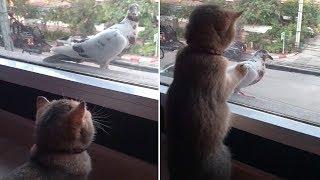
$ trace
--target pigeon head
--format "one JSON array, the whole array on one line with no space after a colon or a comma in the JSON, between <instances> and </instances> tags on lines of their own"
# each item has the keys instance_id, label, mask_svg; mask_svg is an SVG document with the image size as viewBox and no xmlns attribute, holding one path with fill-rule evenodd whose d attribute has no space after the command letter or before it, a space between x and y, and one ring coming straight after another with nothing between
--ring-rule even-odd
<instances>
[{"instance_id":1,"label":"pigeon head","mask_svg":"<svg viewBox=\"0 0 320 180\"><path fill-rule=\"evenodd\" d=\"M135 4L131 4L129 7L128 11L127 18L132 21L138 22L139 20L140 13L139 6L137 3L133 3Z\"/></svg>"},{"instance_id":2,"label":"pigeon head","mask_svg":"<svg viewBox=\"0 0 320 180\"><path fill-rule=\"evenodd\" d=\"M264 60L269 59L273 60L273 58L269 55L268 51L264 50L259 50L255 52L254 57L257 57L262 58L263 61L266 61Z\"/></svg>"}]
</instances>

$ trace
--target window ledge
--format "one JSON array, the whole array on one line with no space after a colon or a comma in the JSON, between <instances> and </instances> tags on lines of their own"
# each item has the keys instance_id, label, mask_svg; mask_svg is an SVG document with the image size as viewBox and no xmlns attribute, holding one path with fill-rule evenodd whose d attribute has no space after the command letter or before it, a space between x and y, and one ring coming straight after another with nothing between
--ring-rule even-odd
<instances>
[{"instance_id":1,"label":"window ledge","mask_svg":"<svg viewBox=\"0 0 320 180\"><path fill-rule=\"evenodd\" d=\"M124 83L94 77L61 70L9 59L4 58L0 58L0 78L1 80L29 87L60 95L83 100L98 105L148 119L153 120L158 120L158 104L159 94L157 89L152 89Z\"/></svg>"},{"instance_id":2,"label":"window ledge","mask_svg":"<svg viewBox=\"0 0 320 180\"><path fill-rule=\"evenodd\" d=\"M44 66L65 71L73 72L77 72L77 74L81 74L100 78L108 80L115 81L122 83L130 84L153 89L158 89L158 73L154 73L138 70L132 69L132 67L124 68L119 66L109 65L110 69L108 70L98 68L98 65L92 63L84 62L85 64L81 64L70 62L64 61L60 61L53 63L44 62L43 59L52 54L42 55L44 54L37 55L25 53L22 53L18 51L10 51L4 50L0 48L0 57L21 62L26 62L29 64ZM135 68L138 69L138 67Z\"/></svg>"}]
</instances>

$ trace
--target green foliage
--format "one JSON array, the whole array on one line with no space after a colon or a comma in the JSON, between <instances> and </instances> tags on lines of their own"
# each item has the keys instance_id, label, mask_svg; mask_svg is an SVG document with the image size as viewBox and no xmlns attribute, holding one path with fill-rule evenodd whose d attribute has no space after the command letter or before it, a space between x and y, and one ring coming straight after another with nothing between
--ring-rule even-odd
<instances>
[{"instance_id":1,"label":"green foliage","mask_svg":"<svg viewBox=\"0 0 320 180\"><path fill-rule=\"evenodd\" d=\"M247 24L256 24L269 25L278 23L278 22L280 15L279 4L280 4L278 0L271 0L267 1L263 0L239 0L235 5L235 9L239 11L243 11L243 13L241 17L241 22Z\"/></svg>"},{"instance_id":2,"label":"green foliage","mask_svg":"<svg viewBox=\"0 0 320 180\"><path fill-rule=\"evenodd\" d=\"M69 7L54 7L41 11L37 8L30 5L27 0L15 0L13 9L12 9L15 14L26 18L34 18L41 19L44 23L50 21L61 21L69 25L72 35L88 36L96 33L95 30L95 25L103 23L107 23L108 25L112 25L121 21L126 16L128 7L131 3L138 3L140 7L141 15L139 26L145 27L144 31L139 33L139 38L142 44L133 46L131 52L136 53L137 51L139 55L153 55L157 46L153 41L154 36L158 31L156 17L158 13L158 3L153 3L149 0L112 0L101 3L96 3L95 0L70 0L71 6ZM45 32L45 36L48 41L51 41L65 36L69 34L61 31L55 32Z\"/></svg>"},{"instance_id":3,"label":"green foliage","mask_svg":"<svg viewBox=\"0 0 320 180\"><path fill-rule=\"evenodd\" d=\"M58 39L63 37L67 37L71 35L70 33L62 31L44 31L43 34L44 32L44 36L47 42L53 42Z\"/></svg>"},{"instance_id":4,"label":"green foliage","mask_svg":"<svg viewBox=\"0 0 320 180\"><path fill-rule=\"evenodd\" d=\"M182 5L173 6L169 4L163 3L161 3L160 6L160 11L161 15L169 15L174 16L178 18L188 18L194 8L194 6L180 6Z\"/></svg>"},{"instance_id":5,"label":"green foliage","mask_svg":"<svg viewBox=\"0 0 320 180\"><path fill-rule=\"evenodd\" d=\"M263 25L267 25L272 26L272 29L268 31L264 34L251 33L246 40L247 43L254 42L254 49L265 49L271 52L277 53L282 52L282 43L283 43L280 39L280 34L284 31L286 35L285 40L285 48L286 52L292 52L294 49L296 29L296 20L298 9L298 1L294 0L290 0L280 3L275 0L268 1L258 0L240 0L236 5L236 9L245 11L244 12L241 19L241 23L250 24ZM308 28L309 27L314 28L317 32L320 21L320 7L311 1L305 1L304 5L302 27L300 39L302 44L308 39L315 36L315 34L312 34ZM281 16L290 16L291 20L287 22L281 19Z\"/></svg>"},{"instance_id":6,"label":"green foliage","mask_svg":"<svg viewBox=\"0 0 320 180\"><path fill-rule=\"evenodd\" d=\"M167 15L174 16L178 18L188 18L195 6L189 5L182 5L178 4L174 5L166 3L161 3L160 6L160 14L163 15ZM203 3L209 4L213 4L223 6L227 6L228 4L228 8L230 8L229 4L224 0L203 0Z\"/></svg>"},{"instance_id":7,"label":"green foliage","mask_svg":"<svg viewBox=\"0 0 320 180\"><path fill-rule=\"evenodd\" d=\"M155 48L156 48L154 44L152 43L147 42L142 45L135 45L131 48L129 52L135 54L142 54L146 56L153 56L155 52Z\"/></svg>"},{"instance_id":8,"label":"green foliage","mask_svg":"<svg viewBox=\"0 0 320 180\"><path fill-rule=\"evenodd\" d=\"M280 39L280 33L277 38L271 39L267 37L270 35L266 34L262 34L252 33L247 37L247 43L252 42L254 46L253 48L256 49L264 49L270 52L277 53L281 53L282 51L283 42ZM286 52L290 52L294 50L294 39L291 38L291 39L286 36L285 43L286 44L285 49Z\"/></svg>"},{"instance_id":9,"label":"green foliage","mask_svg":"<svg viewBox=\"0 0 320 180\"><path fill-rule=\"evenodd\" d=\"M282 42L280 39L280 34L285 31L286 49L287 52L292 52L294 48L296 29L296 20L298 9L298 0L288 0L282 3L278 0L271 0L267 1L263 0L240 0L233 3L229 3L224 0L206 0L203 2L217 4L228 9L232 9L244 12L238 22L239 27L245 24L272 26L272 29L267 31L268 32L264 34L250 33L246 40L247 44L253 42L255 49L266 49L272 52L282 52ZM304 2L303 17L301 35L301 42L303 43L309 38L314 36L308 28L309 27L313 28L318 34L320 31L320 7L314 1L310 0ZM179 18L188 18L194 7L192 6L186 6L166 4L162 3L161 6L161 15L170 15ZM291 21L286 21L282 20L282 16L291 16ZM179 28L176 32L180 32Z\"/></svg>"},{"instance_id":10,"label":"green foliage","mask_svg":"<svg viewBox=\"0 0 320 180\"><path fill-rule=\"evenodd\" d=\"M320 24L318 24L315 29L317 31L315 32L319 34L320 32Z\"/></svg>"},{"instance_id":11,"label":"green foliage","mask_svg":"<svg viewBox=\"0 0 320 180\"><path fill-rule=\"evenodd\" d=\"M129 52L131 53L143 55L148 56L153 56L155 53L156 45L154 41L154 34L158 33L158 25L155 18L158 13L158 7L155 3L154 5L144 3L144 5L146 9L142 11L141 15L140 26L145 27L145 30L139 33L138 35L138 39L142 40L143 44L141 45L137 44L133 45ZM141 9L144 7L140 5Z\"/></svg>"},{"instance_id":12,"label":"green foliage","mask_svg":"<svg viewBox=\"0 0 320 180\"><path fill-rule=\"evenodd\" d=\"M95 19L97 19L97 13L94 7L96 1L92 0L72 0L71 3L71 7L69 8L61 7L55 8L51 8L46 15L49 14L48 15L45 20L60 21L69 24L72 33L84 36L91 35L95 33L95 26L94 28Z\"/></svg>"},{"instance_id":13,"label":"green foliage","mask_svg":"<svg viewBox=\"0 0 320 180\"><path fill-rule=\"evenodd\" d=\"M13 12L18 16L32 19L33 18L39 18L40 16L40 11L37 7L33 6L28 3L28 0L15 0L14 3L13 8L12 6L9 10Z\"/></svg>"},{"instance_id":14,"label":"green foliage","mask_svg":"<svg viewBox=\"0 0 320 180\"><path fill-rule=\"evenodd\" d=\"M320 10L319 5L316 4L312 1L306 1L304 2L303 11L303 24L310 27L315 28L320 24ZM289 0L285 2L284 2L282 6L281 7L281 11L283 15L290 16L294 19L296 16L297 18L298 6L298 1L294 0Z\"/></svg>"}]
</instances>

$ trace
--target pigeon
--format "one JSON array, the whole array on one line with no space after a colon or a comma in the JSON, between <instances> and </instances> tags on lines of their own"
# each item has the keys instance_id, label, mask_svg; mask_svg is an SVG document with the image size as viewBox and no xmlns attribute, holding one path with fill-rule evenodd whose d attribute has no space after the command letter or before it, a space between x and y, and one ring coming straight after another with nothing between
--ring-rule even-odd
<instances>
[{"instance_id":1,"label":"pigeon","mask_svg":"<svg viewBox=\"0 0 320 180\"><path fill-rule=\"evenodd\" d=\"M102 68L107 69L110 62L116 58L122 51L130 46L130 44L134 44L136 40L137 36L137 30L140 13L138 4L131 4L128 10L127 15L121 22L110 27L102 31L95 35L90 36L82 42L77 43L73 43L69 46L59 46L51 49L56 54L44 59L45 62L54 62L62 60L67 61L72 61L78 63L85 62L92 62L99 65L101 69Z\"/></svg>"},{"instance_id":2,"label":"pigeon","mask_svg":"<svg viewBox=\"0 0 320 180\"><path fill-rule=\"evenodd\" d=\"M247 73L242 80L237 86L235 89L234 93L238 93L244 96L251 97L255 98L254 97L254 96L247 95L241 91L241 89L252 85L258 83L263 77L264 76L266 67L265 66L266 60L269 59L273 60L273 59L266 50L259 50L254 53L253 58L252 56L249 60L241 62L241 64L244 64L247 68Z\"/></svg>"}]
</instances>

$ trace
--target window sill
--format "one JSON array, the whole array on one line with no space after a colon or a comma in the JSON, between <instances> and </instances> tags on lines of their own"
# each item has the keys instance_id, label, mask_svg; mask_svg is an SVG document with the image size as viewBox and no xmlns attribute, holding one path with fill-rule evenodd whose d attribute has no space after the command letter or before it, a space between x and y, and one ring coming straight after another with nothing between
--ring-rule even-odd
<instances>
[{"instance_id":1,"label":"window sill","mask_svg":"<svg viewBox=\"0 0 320 180\"><path fill-rule=\"evenodd\" d=\"M98 65L91 63L79 64L71 62L63 61L52 63L44 62L43 59L53 54L49 54L43 55L44 54L37 55L25 53L22 53L18 51L7 51L0 48L0 57L7 59L14 60L21 62L26 62L30 64L44 66L65 71L74 72L81 74L113 81L144 87L154 89L158 89L158 73L139 70L141 67L130 65L131 66L123 67L126 66L122 63L114 61L111 62L109 70L102 69L98 68ZM116 66L113 64L117 64Z\"/></svg>"},{"instance_id":2,"label":"window sill","mask_svg":"<svg viewBox=\"0 0 320 180\"><path fill-rule=\"evenodd\" d=\"M261 137L268 139L315 154L320 155L320 127L300 122L287 118L256 110L230 103L229 102L229 107L232 114L231 118L235 121L232 122L232 127L236 128ZM160 87L161 99L160 97L161 106L165 106L166 93L168 89L168 86L161 85Z\"/></svg>"},{"instance_id":3,"label":"window sill","mask_svg":"<svg viewBox=\"0 0 320 180\"><path fill-rule=\"evenodd\" d=\"M0 58L0 80L45 91L56 94L86 101L98 105L144 118L157 121L158 117L158 101L159 95L158 90L120 82L98 78L66 71L18 61L8 59L4 58Z\"/></svg>"}]
</instances>

